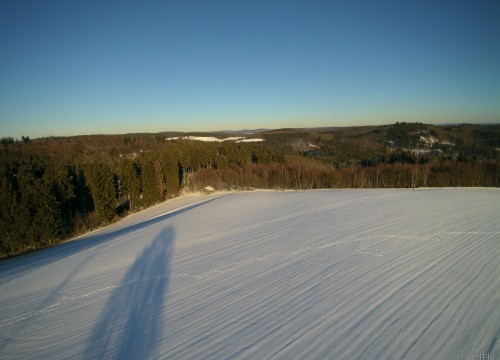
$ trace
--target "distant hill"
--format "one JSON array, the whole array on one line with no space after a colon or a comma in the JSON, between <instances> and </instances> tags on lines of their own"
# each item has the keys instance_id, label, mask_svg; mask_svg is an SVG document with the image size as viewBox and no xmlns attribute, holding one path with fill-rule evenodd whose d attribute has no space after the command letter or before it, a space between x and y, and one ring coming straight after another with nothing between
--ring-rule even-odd
<instances>
[{"instance_id":1,"label":"distant hill","mask_svg":"<svg viewBox=\"0 0 500 360\"><path fill-rule=\"evenodd\" d=\"M399 122L391 125L263 130L252 134L229 132L166 132L153 134L89 135L35 139L23 138L21 142L10 138L1 139L0 156L0 256L13 255L49 246L61 240L114 221L129 213L148 207L186 192L198 192L209 186L217 190L355 188L476 187L500 187L500 125L465 124L442 126L418 123Z\"/></svg>"}]
</instances>

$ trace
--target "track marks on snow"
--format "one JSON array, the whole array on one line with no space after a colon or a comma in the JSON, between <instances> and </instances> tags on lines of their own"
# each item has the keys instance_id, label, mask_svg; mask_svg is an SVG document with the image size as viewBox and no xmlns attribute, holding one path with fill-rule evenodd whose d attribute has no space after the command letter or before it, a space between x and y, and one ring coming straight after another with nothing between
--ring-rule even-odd
<instances>
[{"instance_id":1,"label":"track marks on snow","mask_svg":"<svg viewBox=\"0 0 500 360\"><path fill-rule=\"evenodd\" d=\"M0 295L0 355L25 357L66 358L90 357L93 340L106 333L106 349L128 349L127 341L136 337L139 352L144 335L143 329L157 328L156 336L150 342L159 358L208 359L251 358L395 358L453 358L484 352L497 356L500 317L498 265L500 258L500 230L497 220L500 193L493 189L471 190L444 190L336 191L237 194L170 216L155 218L159 213L144 218L148 225L112 239L103 247L79 253L36 269L27 276L1 284ZM168 267L143 264L145 272L124 276L138 254L167 226L176 226L175 251ZM142 307L123 300L122 295L141 293L129 299L143 299L152 310L150 320L143 321L135 334L132 320ZM35 291L23 291L23 280L41 290L39 299L22 297L26 294L38 295ZM169 289L153 297L147 296L149 290L165 287ZM113 322L101 321L104 312ZM128 315L115 310L129 308Z\"/></svg>"}]
</instances>

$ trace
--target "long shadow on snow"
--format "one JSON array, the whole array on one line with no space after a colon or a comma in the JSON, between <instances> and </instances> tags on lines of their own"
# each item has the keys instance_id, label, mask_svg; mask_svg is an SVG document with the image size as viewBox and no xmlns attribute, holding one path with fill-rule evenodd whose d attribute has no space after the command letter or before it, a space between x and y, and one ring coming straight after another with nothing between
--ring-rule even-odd
<instances>
[{"instance_id":1,"label":"long shadow on snow","mask_svg":"<svg viewBox=\"0 0 500 360\"><path fill-rule=\"evenodd\" d=\"M120 229L89 236L73 241L61 244L52 248L45 249L32 253L13 258L0 261L0 291L3 284L44 266L96 247L102 247L95 250L100 251L112 240L123 235L127 234L157 223L188 211L217 199L216 197L205 201L190 205L176 211L154 217ZM33 308L32 314L37 314L42 310L58 301L61 295L61 291L67 283L71 281L73 277L77 275L94 256L95 252L90 252L74 265L69 273L61 283L41 302ZM19 324L13 334L21 334L26 324ZM0 352L11 342L8 339L4 341L0 341Z\"/></svg>"},{"instance_id":2,"label":"long shadow on snow","mask_svg":"<svg viewBox=\"0 0 500 360\"><path fill-rule=\"evenodd\" d=\"M170 225L160 233L143 251L136 259L121 282L121 286L113 290L104 309L87 340L84 358L147 359L155 356L162 339L163 306L167 295L170 272L170 265L175 235L174 229Z\"/></svg>"},{"instance_id":3,"label":"long shadow on snow","mask_svg":"<svg viewBox=\"0 0 500 360\"><path fill-rule=\"evenodd\" d=\"M87 236L76 240L61 244L51 248L40 250L36 252L5 260L0 261L0 286L5 283L46 265L56 261L104 244L116 238L133 232L181 214L200 206L218 199L217 197L205 201L190 205L176 211L161 215L115 230Z\"/></svg>"}]
</instances>

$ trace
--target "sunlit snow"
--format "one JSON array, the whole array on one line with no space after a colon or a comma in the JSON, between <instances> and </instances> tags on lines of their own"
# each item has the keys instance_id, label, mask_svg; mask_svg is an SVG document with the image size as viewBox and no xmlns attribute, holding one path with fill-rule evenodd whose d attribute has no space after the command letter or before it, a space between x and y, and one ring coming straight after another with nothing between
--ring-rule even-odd
<instances>
[{"instance_id":1,"label":"sunlit snow","mask_svg":"<svg viewBox=\"0 0 500 360\"><path fill-rule=\"evenodd\" d=\"M178 359L460 359L479 354L500 355L500 281L499 272L500 250L500 189L404 189L400 190L338 190L283 192L255 192L194 196L175 199L133 215L110 227L57 247L0 262L0 359L142 359L155 358Z\"/></svg>"},{"instance_id":2,"label":"sunlit snow","mask_svg":"<svg viewBox=\"0 0 500 360\"><path fill-rule=\"evenodd\" d=\"M209 142L222 142L226 141L245 142L259 142L264 141L263 139L259 138L252 138L248 139L245 137L230 137L222 139L221 139L214 137L191 136L190 136L185 136L181 137L172 137L164 139L167 141L182 139L185 140L191 140Z\"/></svg>"}]
</instances>

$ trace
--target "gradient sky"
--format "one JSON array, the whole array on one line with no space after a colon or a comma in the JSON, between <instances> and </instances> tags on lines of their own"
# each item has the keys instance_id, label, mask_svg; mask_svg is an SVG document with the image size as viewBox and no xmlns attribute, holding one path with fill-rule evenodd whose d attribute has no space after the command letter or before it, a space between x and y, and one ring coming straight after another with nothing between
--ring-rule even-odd
<instances>
[{"instance_id":1,"label":"gradient sky","mask_svg":"<svg viewBox=\"0 0 500 360\"><path fill-rule=\"evenodd\" d=\"M231 129L362 125L391 123L397 121L419 121L429 123L466 122L500 122L500 1L423 0L267 1L168 0L156 1L0 0L0 136L29 137L108 133L211 130Z\"/></svg>"}]
</instances>

